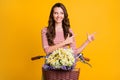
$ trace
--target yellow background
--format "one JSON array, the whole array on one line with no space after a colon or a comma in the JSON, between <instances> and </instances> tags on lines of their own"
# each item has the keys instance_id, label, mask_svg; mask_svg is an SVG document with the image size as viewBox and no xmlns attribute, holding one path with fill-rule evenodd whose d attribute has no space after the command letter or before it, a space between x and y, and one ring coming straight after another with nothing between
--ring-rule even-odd
<instances>
[{"instance_id":1,"label":"yellow background","mask_svg":"<svg viewBox=\"0 0 120 80\"><path fill-rule=\"evenodd\" d=\"M81 69L80 76L80 80L120 80L120 56L120 46L119 48L120 42L120 27L119 29L120 23L120 8L119 4L120 4L119 0L65 0L42 0L44 1L36 0L0 0L0 80L41 80L41 68L44 63L44 59L33 61L30 60L31 57L39 55L45 55L45 54L42 48L41 35L41 29L46 26L47 26L50 10L53 4L57 2L62 2L66 7L68 11L69 17L71 23L71 27L73 30L76 36L75 38L77 43L77 47L79 47L86 39L86 35L87 31L89 33L96 32L96 36L95 34L96 39L85 48L83 52L85 56L89 57L91 59L90 63L91 63L93 67L91 68L88 66L82 63L78 62L76 67L78 67Z\"/></svg>"}]
</instances>

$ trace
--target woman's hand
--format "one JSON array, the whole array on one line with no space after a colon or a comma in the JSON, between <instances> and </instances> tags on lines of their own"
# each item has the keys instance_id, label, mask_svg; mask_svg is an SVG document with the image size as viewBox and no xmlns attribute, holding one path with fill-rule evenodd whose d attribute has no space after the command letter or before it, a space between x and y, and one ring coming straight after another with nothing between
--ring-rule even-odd
<instances>
[{"instance_id":1,"label":"woman's hand","mask_svg":"<svg viewBox=\"0 0 120 80\"><path fill-rule=\"evenodd\" d=\"M93 36L97 33L95 32L91 34L88 34L87 32L87 39L90 43L91 42L95 39L95 36Z\"/></svg>"},{"instance_id":2,"label":"woman's hand","mask_svg":"<svg viewBox=\"0 0 120 80\"><path fill-rule=\"evenodd\" d=\"M70 37L69 34L64 42L65 46L67 44L71 44L73 42L73 38L75 37L71 36L73 37Z\"/></svg>"}]
</instances>

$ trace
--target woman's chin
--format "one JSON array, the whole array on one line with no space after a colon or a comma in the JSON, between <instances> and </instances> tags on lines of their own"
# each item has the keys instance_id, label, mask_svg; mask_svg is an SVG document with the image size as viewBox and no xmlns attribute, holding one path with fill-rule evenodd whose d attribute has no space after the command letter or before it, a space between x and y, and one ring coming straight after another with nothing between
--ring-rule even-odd
<instances>
[{"instance_id":1,"label":"woman's chin","mask_svg":"<svg viewBox=\"0 0 120 80\"><path fill-rule=\"evenodd\" d=\"M56 23L62 23L62 21L56 21Z\"/></svg>"}]
</instances>

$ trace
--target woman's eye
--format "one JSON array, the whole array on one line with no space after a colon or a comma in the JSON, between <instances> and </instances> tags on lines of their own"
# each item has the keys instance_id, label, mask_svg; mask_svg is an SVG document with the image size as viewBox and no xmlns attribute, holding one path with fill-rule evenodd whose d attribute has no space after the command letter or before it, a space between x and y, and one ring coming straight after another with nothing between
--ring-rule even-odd
<instances>
[{"instance_id":1,"label":"woman's eye","mask_svg":"<svg viewBox=\"0 0 120 80\"><path fill-rule=\"evenodd\" d=\"M56 12L54 12L54 14L59 14Z\"/></svg>"}]
</instances>

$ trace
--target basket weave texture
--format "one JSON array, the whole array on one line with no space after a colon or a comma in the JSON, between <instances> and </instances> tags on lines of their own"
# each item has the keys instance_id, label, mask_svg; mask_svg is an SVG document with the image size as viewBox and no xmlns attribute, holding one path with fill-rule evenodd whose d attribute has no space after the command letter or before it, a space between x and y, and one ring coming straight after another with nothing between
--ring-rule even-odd
<instances>
[{"instance_id":1,"label":"basket weave texture","mask_svg":"<svg viewBox=\"0 0 120 80\"><path fill-rule=\"evenodd\" d=\"M79 79L80 69L75 69L77 68L74 69L70 71L56 70L48 70L42 69L44 80L78 80Z\"/></svg>"}]
</instances>

